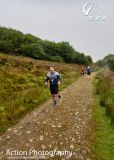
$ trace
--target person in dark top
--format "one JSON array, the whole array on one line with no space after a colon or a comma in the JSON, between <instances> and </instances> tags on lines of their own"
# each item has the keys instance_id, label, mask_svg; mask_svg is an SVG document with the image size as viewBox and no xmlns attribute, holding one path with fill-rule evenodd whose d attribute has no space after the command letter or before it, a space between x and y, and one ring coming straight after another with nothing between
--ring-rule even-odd
<instances>
[{"instance_id":1,"label":"person in dark top","mask_svg":"<svg viewBox=\"0 0 114 160\"><path fill-rule=\"evenodd\" d=\"M88 80L90 80L91 69L89 65L87 68L87 70Z\"/></svg>"},{"instance_id":2,"label":"person in dark top","mask_svg":"<svg viewBox=\"0 0 114 160\"><path fill-rule=\"evenodd\" d=\"M46 79L45 85L48 85L48 81L50 85L50 91L54 102L54 106L56 106L57 102L57 98L61 98L61 97L58 93L58 86L61 82L61 78L59 73L55 71L54 67L50 67L50 72L47 74Z\"/></svg>"},{"instance_id":3,"label":"person in dark top","mask_svg":"<svg viewBox=\"0 0 114 160\"><path fill-rule=\"evenodd\" d=\"M82 79L84 76L85 71L83 67L81 71Z\"/></svg>"}]
</instances>

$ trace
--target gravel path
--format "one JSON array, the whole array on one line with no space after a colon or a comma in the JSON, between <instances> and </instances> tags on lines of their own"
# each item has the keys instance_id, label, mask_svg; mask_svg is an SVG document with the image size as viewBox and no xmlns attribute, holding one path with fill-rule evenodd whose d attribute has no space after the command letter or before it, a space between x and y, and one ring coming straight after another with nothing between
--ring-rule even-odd
<instances>
[{"instance_id":1,"label":"gravel path","mask_svg":"<svg viewBox=\"0 0 114 160\"><path fill-rule=\"evenodd\" d=\"M12 159L16 160L27 159L36 160L34 159L65 160L67 159L72 160L92 160L91 155L91 147L92 119L92 115L93 97L92 93L93 91L92 80L88 81L85 77L85 79L80 79L78 80L68 87L61 93L62 97L59 104L56 108L53 107L51 99L46 102L39 107L35 109L32 113L30 113L15 126L7 130L0 138L0 159L6 160L7 159Z\"/></svg>"}]
</instances>

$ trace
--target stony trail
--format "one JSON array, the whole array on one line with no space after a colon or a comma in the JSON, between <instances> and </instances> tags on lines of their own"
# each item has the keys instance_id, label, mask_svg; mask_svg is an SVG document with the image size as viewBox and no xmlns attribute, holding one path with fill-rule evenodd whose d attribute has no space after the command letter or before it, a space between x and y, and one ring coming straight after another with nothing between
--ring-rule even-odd
<instances>
[{"instance_id":1,"label":"stony trail","mask_svg":"<svg viewBox=\"0 0 114 160\"><path fill-rule=\"evenodd\" d=\"M0 136L0 159L6 160L9 159L19 160L24 159L29 159L33 160L38 159L46 160L44 159L55 160L67 160L65 159L74 160L92 160L91 149L91 145L92 123L92 117L93 95L93 89L92 80L88 81L86 77L83 79L79 79L72 84L68 87L61 93L62 97L59 104L55 109L53 106L52 99L50 99L30 113L16 125L8 129L4 134ZM41 156L41 153L46 154L46 156ZM40 154L40 157L37 155Z\"/></svg>"}]
</instances>

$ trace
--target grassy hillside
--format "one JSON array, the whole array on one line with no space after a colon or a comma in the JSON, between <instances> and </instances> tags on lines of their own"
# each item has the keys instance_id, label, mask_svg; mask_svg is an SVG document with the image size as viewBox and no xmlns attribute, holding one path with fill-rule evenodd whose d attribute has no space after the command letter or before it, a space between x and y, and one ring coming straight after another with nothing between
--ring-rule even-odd
<instances>
[{"instance_id":1,"label":"grassy hillside","mask_svg":"<svg viewBox=\"0 0 114 160\"><path fill-rule=\"evenodd\" d=\"M44 84L45 75L47 74L50 65L56 66L55 67L55 69L61 73L62 79L62 84L60 88L61 89L65 88L66 87L75 80L77 79L80 73L80 66L73 64L73 65L61 63L46 61L34 60L30 58L18 56L13 56L2 53L0 53L0 133L1 133L8 127L14 124L23 116L44 101L50 96L49 90Z\"/></svg>"},{"instance_id":2,"label":"grassy hillside","mask_svg":"<svg viewBox=\"0 0 114 160\"><path fill-rule=\"evenodd\" d=\"M106 112L108 116L109 115L110 116L112 121L114 122L114 72L113 72L108 69L106 70L107 69L103 69L97 74L96 78L97 82L96 83L96 91L100 98L100 105L107 107L106 108Z\"/></svg>"},{"instance_id":3,"label":"grassy hillside","mask_svg":"<svg viewBox=\"0 0 114 160\"><path fill-rule=\"evenodd\" d=\"M95 78L94 83L96 89L95 98L95 105L93 108L93 117L94 121L93 128L94 132L93 137L93 149L94 159L97 160L110 160L114 159L114 129L113 125L114 121L114 73L110 71L111 70L105 68L105 69L100 70L96 76L96 80Z\"/></svg>"}]
</instances>

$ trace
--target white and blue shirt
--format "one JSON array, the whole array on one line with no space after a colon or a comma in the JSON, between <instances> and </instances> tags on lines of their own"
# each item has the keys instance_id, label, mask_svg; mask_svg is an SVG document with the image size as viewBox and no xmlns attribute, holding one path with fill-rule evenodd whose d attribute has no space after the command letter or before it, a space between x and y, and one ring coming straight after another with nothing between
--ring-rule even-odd
<instances>
[{"instance_id":1,"label":"white and blue shirt","mask_svg":"<svg viewBox=\"0 0 114 160\"><path fill-rule=\"evenodd\" d=\"M53 72L50 72L48 73L46 78L46 82L48 82L48 79L50 81L50 85L55 85L53 84L57 85L59 83L57 82L61 80L60 74L59 73L55 71L56 72L51 73Z\"/></svg>"}]
</instances>

